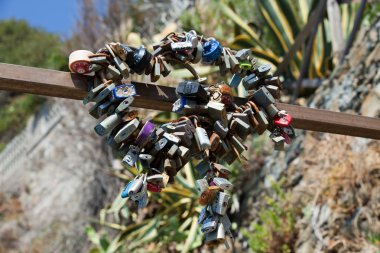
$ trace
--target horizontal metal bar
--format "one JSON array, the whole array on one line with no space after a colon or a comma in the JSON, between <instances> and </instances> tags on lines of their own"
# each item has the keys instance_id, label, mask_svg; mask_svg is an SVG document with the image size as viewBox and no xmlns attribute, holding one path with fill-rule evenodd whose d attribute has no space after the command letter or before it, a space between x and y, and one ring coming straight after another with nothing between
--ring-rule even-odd
<instances>
[{"instance_id":1,"label":"horizontal metal bar","mask_svg":"<svg viewBox=\"0 0 380 253\"><path fill-rule=\"evenodd\" d=\"M4 90L36 94L48 96L76 99L80 100L85 97L87 89L87 78L84 76L59 71L7 64L0 63L0 90ZM289 112L293 118L293 126L299 129L361 137L376 139L380 139L380 119L349 114L309 108L281 103L277 103L278 107ZM171 111L172 103L177 99L173 87L162 86L153 84L134 82L137 93L133 106L142 108L166 111ZM245 98L234 98L239 105L244 102Z\"/></svg>"}]
</instances>

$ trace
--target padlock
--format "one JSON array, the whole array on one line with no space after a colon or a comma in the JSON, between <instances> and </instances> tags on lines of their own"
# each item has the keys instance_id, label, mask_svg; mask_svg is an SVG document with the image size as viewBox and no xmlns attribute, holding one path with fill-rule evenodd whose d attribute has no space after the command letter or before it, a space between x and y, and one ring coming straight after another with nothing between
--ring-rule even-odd
<instances>
[{"instance_id":1,"label":"padlock","mask_svg":"<svg viewBox=\"0 0 380 253\"><path fill-rule=\"evenodd\" d=\"M207 245L211 245L215 243L221 243L225 242L225 231L224 227L222 223L218 223L217 228L213 231L205 235L205 242Z\"/></svg>"},{"instance_id":2,"label":"padlock","mask_svg":"<svg viewBox=\"0 0 380 253\"><path fill-rule=\"evenodd\" d=\"M120 113L124 111L127 111L129 107L132 103L134 101L134 97L132 96L125 98L117 107L115 110L116 113Z\"/></svg>"},{"instance_id":3,"label":"padlock","mask_svg":"<svg viewBox=\"0 0 380 253\"><path fill-rule=\"evenodd\" d=\"M216 121L216 120L220 120L225 123L227 122L227 115L225 105L222 103L209 101L207 105L208 111L208 115L213 119Z\"/></svg>"},{"instance_id":4,"label":"padlock","mask_svg":"<svg viewBox=\"0 0 380 253\"><path fill-rule=\"evenodd\" d=\"M247 115L248 119L250 125L252 130L256 129L256 128L258 124L258 123L255 117L254 116L253 110L250 108L246 109L243 113L245 113Z\"/></svg>"},{"instance_id":5,"label":"padlock","mask_svg":"<svg viewBox=\"0 0 380 253\"><path fill-rule=\"evenodd\" d=\"M223 60L224 64L222 65L226 68L224 69L229 69L227 70L231 69L231 65L230 63L229 56L225 48L224 47L222 51L223 55Z\"/></svg>"},{"instance_id":6,"label":"padlock","mask_svg":"<svg viewBox=\"0 0 380 253\"><path fill-rule=\"evenodd\" d=\"M179 147L177 145L173 144L169 149L167 153L167 154L169 158L173 158L174 156L177 152Z\"/></svg>"},{"instance_id":7,"label":"padlock","mask_svg":"<svg viewBox=\"0 0 380 253\"><path fill-rule=\"evenodd\" d=\"M199 199L199 204L202 205L208 205L213 204L220 190L221 189L217 186L209 186L201 195Z\"/></svg>"},{"instance_id":8,"label":"padlock","mask_svg":"<svg viewBox=\"0 0 380 253\"><path fill-rule=\"evenodd\" d=\"M198 224L202 224L204 220L208 217L208 212L206 207L203 207L198 217Z\"/></svg>"},{"instance_id":9,"label":"padlock","mask_svg":"<svg viewBox=\"0 0 380 253\"><path fill-rule=\"evenodd\" d=\"M132 199L132 195L134 195L141 190L143 183L144 179L141 175L140 177L135 178L132 182L131 186L129 188L128 194Z\"/></svg>"},{"instance_id":10,"label":"padlock","mask_svg":"<svg viewBox=\"0 0 380 253\"><path fill-rule=\"evenodd\" d=\"M211 148L210 146L210 151L216 151L219 147L220 143L220 139L219 135L214 132L213 132L210 138Z\"/></svg>"},{"instance_id":11,"label":"padlock","mask_svg":"<svg viewBox=\"0 0 380 253\"><path fill-rule=\"evenodd\" d=\"M117 156L120 157L125 157L127 154L128 153L130 144L125 144L123 143L117 151ZM111 138L111 135L110 136Z\"/></svg>"},{"instance_id":12,"label":"padlock","mask_svg":"<svg viewBox=\"0 0 380 253\"><path fill-rule=\"evenodd\" d=\"M292 119L290 115L284 111L279 111L278 114L278 118L277 116L274 120L274 124L275 124L282 127L286 127L290 126Z\"/></svg>"},{"instance_id":13,"label":"padlock","mask_svg":"<svg viewBox=\"0 0 380 253\"><path fill-rule=\"evenodd\" d=\"M147 185L147 190L153 192L157 192L155 193L161 192L162 188L159 186L153 183L148 182Z\"/></svg>"},{"instance_id":14,"label":"padlock","mask_svg":"<svg viewBox=\"0 0 380 253\"><path fill-rule=\"evenodd\" d=\"M226 232L230 230L231 226L231 222L227 214L225 215L223 215L219 220L220 223L222 223Z\"/></svg>"},{"instance_id":15,"label":"padlock","mask_svg":"<svg viewBox=\"0 0 380 253\"><path fill-rule=\"evenodd\" d=\"M269 85L277 86L281 91L283 88L282 82L280 80L278 76L275 77L267 78L263 81L266 83L264 84L268 86Z\"/></svg>"},{"instance_id":16,"label":"padlock","mask_svg":"<svg viewBox=\"0 0 380 253\"><path fill-rule=\"evenodd\" d=\"M192 43L187 41L183 41L185 42L177 42L171 43L171 49L176 52L179 51L191 50L193 47Z\"/></svg>"},{"instance_id":17,"label":"padlock","mask_svg":"<svg viewBox=\"0 0 380 253\"><path fill-rule=\"evenodd\" d=\"M137 201L143 198L147 193L147 187L146 174L145 174L141 176L143 179L142 185L139 191L135 192L134 194L130 194L130 199L135 200L133 201Z\"/></svg>"},{"instance_id":18,"label":"padlock","mask_svg":"<svg viewBox=\"0 0 380 253\"><path fill-rule=\"evenodd\" d=\"M268 114L269 117L273 119L274 118L278 115L279 109L273 104L268 105L265 109L265 110Z\"/></svg>"},{"instance_id":19,"label":"padlock","mask_svg":"<svg viewBox=\"0 0 380 253\"><path fill-rule=\"evenodd\" d=\"M121 193L121 197L123 198L127 198L129 196L129 192L132 186L133 185L136 178L132 180L124 187L124 188Z\"/></svg>"},{"instance_id":20,"label":"padlock","mask_svg":"<svg viewBox=\"0 0 380 253\"><path fill-rule=\"evenodd\" d=\"M147 206L148 202L148 195L146 192L142 197L137 200L138 202L138 209L141 209Z\"/></svg>"},{"instance_id":21,"label":"padlock","mask_svg":"<svg viewBox=\"0 0 380 253\"><path fill-rule=\"evenodd\" d=\"M273 138L272 139L274 143L274 149L278 151L283 151L284 149L284 142L285 138L282 136L278 136Z\"/></svg>"},{"instance_id":22,"label":"padlock","mask_svg":"<svg viewBox=\"0 0 380 253\"><path fill-rule=\"evenodd\" d=\"M226 163L230 165L236 160L237 156L235 153L235 151L234 153L232 147L231 150L233 152L229 152L225 154L225 155L221 157L221 160L225 161Z\"/></svg>"},{"instance_id":23,"label":"padlock","mask_svg":"<svg viewBox=\"0 0 380 253\"><path fill-rule=\"evenodd\" d=\"M176 136L172 134L168 133L164 133L163 136L163 138L165 138L171 143L178 145L180 142L180 138L179 138Z\"/></svg>"},{"instance_id":24,"label":"padlock","mask_svg":"<svg viewBox=\"0 0 380 253\"><path fill-rule=\"evenodd\" d=\"M208 173L206 172L209 172L211 168L210 162L208 161L202 160L195 168L198 172L200 177L204 178L203 177Z\"/></svg>"},{"instance_id":25,"label":"padlock","mask_svg":"<svg viewBox=\"0 0 380 253\"><path fill-rule=\"evenodd\" d=\"M155 82L159 80L161 73L161 66L157 59L155 58L154 57L154 62L153 66L152 71L150 74L151 82Z\"/></svg>"},{"instance_id":26,"label":"padlock","mask_svg":"<svg viewBox=\"0 0 380 253\"><path fill-rule=\"evenodd\" d=\"M263 77L267 75L271 69L271 65L269 64L266 64L259 66L257 70L257 74L259 78Z\"/></svg>"},{"instance_id":27,"label":"padlock","mask_svg":"<svg viewBox=\"0 0 380 253\"><path fill-rule=\"evenodd\" d=\"M85 50L79 50L72 52L69 56L69 68L71 72L81 74L89 74L90 72L89 68L90 64L90 61L89 56L93 54L92 52Z\"/></svg>"},{"instance_id":28,"label":"padlock","mask_svg":"<svg viewBox=\"0 0 380 253\"><path fill-rule=\"evenodd\" d=\"M160 152L168 145L169 141L165 138L162 138L158 140L155 144L154 148L152 149L150 154L154 156Z\"/></svg>"},{"instance_id":29,"label":"padlock","mask_svg":"<svg viewBox=\"0 0 380 253\"><path fill-rule=\"evenodd\" d=\"M96 72L104 68L105 67L99 64L91 64L89 67L89 71L92 72Z\"/></svg>"},{"instance_id":30,"label":"padlock","mask_svg":"<svg viewBox=\"0 0 380 253\"><path fill-rule=\"evenodd\" d=\"M123 78L126 79L129 77L129 72L128 65L117 56L115 56L114 59L115 64L117 68L120 72Z\"/></svg>"},{"instance_id":31,"label":"padlock","mask_svg":"<svg viewBox=\"0 0 380 253\"><path fill-rule=\"evenodd\" d=\"M183 161L187 161L189 158L190 154L190 150L187 148L183 146L179 146L178 151L177 149L177 154Z\"/></svg>"},{"instance_id":32,"label":"padlock","mask_svg":"<svg viewBox=\"0 0 380 253\"><path fill-rule=\"evenodd\" d=\"M179 99L178 99L173 103L172 112L181 112L184 107L186 104L186 98L181 96L180 97Z\"/></svg>"},{"instance_id":33,"label":"padlock","mask_svg":"<svg viewBox=\"0 0 380 253\"><path fill-rule=\"evenodd\" d=\"M180 139L182 144L183 143L186 146L191 146L193 138L193 134L189 135L188 133L182 132L173 132L175 133L171 133Z\"/></svg>"},{"instance_id":34,"label":"padlock","mask_svg":"<svg viewBox=\"0 0 380 253\"><path fill-rule=\"evenodd\" d=\"M117 114L113 114L104 119L103 121L96 125L94 129L96 133L100 136L103 136L109 133L118 125L122 122L122 121L119 115Z\"/></svg>"},{"instance_id":35,"label":"padlock","mask_svg":"<svg viewBox=\"0 0 380 253\"><path fill-rule=\"evenodd\" d=\"M170 64L165 61L164 59L160 58L159 59L161 64L160 65L161 69L161 73L163 77L165 77L169 75L171 71L172 68L171 68Z\"/></svg>"},{"instance_id":36,"label":"padlock","mask_svg":"<svg viewBox=\"0 0 380 253\"><path fill-rule=\"evenodd\" d=\"M120 78L121 74L119 70L115 67L111 65L108 65L107 69L106 70L106 75L107 79L111 79L116 80Z\"/></svg>"},{"instance_id":37,"label":"padlock","mask_svg":"<svg viewBox=\"0 0 380 253\"><path fill-rule=\"evenodd\" d=\"M199 179L197 180L196 180L195 184L197 189L200 194L201 194L208 189L209 185L206 179Z\"/></svg>"},{"instance_id":38,"label":"padlock","mask_svg":"<svg viewBox=\"0 0 380 253\"><path fill-rule=\"evenodd\" d=\"M209 233L213 231L217 228L218 224L218 217L210 215L204 220L202 224L201 231L205 234Z\"/></svg>"},{"instance_id":39,"label":"padlock","mask_svg":"<svg viewBox=\"0 0 380 253\"><path fill-rule=\"evenodd\" d=\"M208 102L208 98L206 90L199 83L195 81L182 81L184 82L180 82L176 88L176 92L177 96L181 96L205 103Z\"/></svg>"},{"instance_id":40,"label":"padlock","mask_svg":"<svg viewBox=\"0 0 380 253\"><path fill-rule=\"evenodd\" d=\"M223 176L228 177L231 173L231 171L229 169L222 165L221 164L213 163L212 167L213 166L218 172L218 176L220 177Z\"/></svg>"},{"instance_id":41,"label":"padlock","mask_svg":"<svg viewBox=\"0 0 380 253\"><path fill-rule=\"evenodd\" d=\"M246 90L252 90L257 88L260 83L260 79L254 74L251 74L249 75L243 79L243 85Z\"/></svg>"},{"instance_id":42,"label":"padlock","mask_svg":"<svg viewBox=\"0 0 380 253\"><path fill-rule=\"evenodd\" d=\"M128 111L124 114L120 114L120 115L124 115L122 117L122 120L124 123L129 122L137 118L138 120L138 111L136 110L132 110L134 111Z\"/></svg>"},{"instance_id":43,"label":"padlock","mask_svg":"<svg viewBox=\"0 0 380 253\"><path fill-rule=\"evenodd\" d=\"M131 146L130 144L129 149L127 153L125 157L124 155L123 161L122 159L123 164L128 165L126 166L132 167L134 166L138 158L140 150L139 147L132 145Z\"/></svg>"},{"instance_id":44,"label":"padlock","mask_svg":"<svg viewBox=\"0 0 380 253\"><path fill-rule=\"evenodd\" d=\"M242 49L238 51L237 51L235 55L235 57L239 60L247 60L250 55L251 55L251 50L249 49Z\"/></svg>"},{"instance_id":45,"label":"padlock","mask_svg":"<svg viewBox=\"0 0 380 253\"><path fill-rule=\"evenodd\" d=\"M99 103L103 100L108 96L110 95L112 91L115 87L115 84L113 83L108 85L106 85L108 86L104 88L93 100L95 103Z\"/></svg>"},{"instance_id":46,"label":"padlock","mask_svg":"<svg viewBox=\"0 0 380 253\"><path fill-rule=\"evenodd\" d=\"M215 177L214 176L213 181L215 184L215 185L220 187L221 189L231 191L233 187L233 186L227 179L219 177Z\"/></svg>"},{"instance_id":47,"label":"padlock","mask_svg":"<svg viewBox=\"0 0 380 253\"><path fill-rule=\"evenodd\" d=\"M150 62L152 58L152 55L146 50L144 46L140 46L140 48L136 49L134 52L132 59L132 61L128 64L133 71L140 75L142 74L147 66Z\"/></svg>"},{"instance_id":48,"label":"padlock","mask_svg":"<svg viewBox=\"0 0 380 253\"><path fill-rule=\"evenodd\" d=\"M157 139L158 139L162 138L164 133L165 133L165 130L163 128L159 127L155 132Z\"/></svg>"},{"instance_id":49,"label":"padlock","mask_svg":"<svg viewBox=\"0 0 380 253\"><path fill-rule=\"evenodd\" d=\"M111 100L114 101L122 100L128 98L132 96L132 97L136 95L136 90L134 85L132 84L123 84L115 87L112 91L112 96Z\"/></svg>"},{"instance_id":50,"label":"padlock","mask_svg":"<svg viewBox=\"0 0 380 253\"><path fill-rule=\"evenodd\" d=\"M270 104L275 103L275 99L265 87L261 87L261 88L254 92L252 98L253 99L255 103L264 108L265 108Z\"/></svg>"},{"instance_id":51,"label":"padlock","mask_svg":"<svg viewBox=\"0 0 380 253\"><path fill-rule=\"evenodd\" d=\"M238 73L240 70L239 61L235 56L235 55L231 53L231 51L227 48L226 50L229 56L230 65L231 67L231 71L234 73Z\"/></svg>"},{"instance_id":52,"label":"padlock","mask_svg":"<svg viewBox=\"0 0 380 253\"><path fill-rule=\"evenodd\" d=\"M224 139L226 136L228 132L228 127L224 126L226 125L222 122L223 121L217 120L214 124L213 128L216 133L218 134L221 139Z\"/></svg>"},{"instance_id":53,"label":"padlock","mask_svg":"<svg viewBox=\"0 0 380 253\"><path fill-rule=\"evenodd\" d=\"M146 121L136 138L135 143L141 148L145 146L146 144L150 139L151 134L153 133L155 129L155 125L149 121Z\"/></svg>"},{"instance_id":54,"label":"padlock","mask_svg":"<svg viewBox=\"0 0 380 253\"><path fill-rule=\"evenodd\" d=\"M222 47L218 41L216 39L212 38L211 38L203 44L203 49L202 60L206 63L211 63L215 61L221 55L222 51Z\"/></svg>"},{"instance_id":55,"label":"padlock","mask_svg":"<svg viewBox=\"0 0 380 253\"><path fill-rule=\"evenodd\" d=\"M85 105L94 99L98 94L112 82L110 79L109 81L100 84L87 93L86 97L83 100L83 104Z\"/></svg>"},{"instance_id":56,"label":"padlock","mask_svg":"<svg viewBox=\"0 0 380 253\"><path fill-rule=\"evenodd\" d=\"M208 113L208 109L207 104L198 104L196 101L188 99L186 104L183 109L184 114L186 115L195 114L199 115L203 114L207 114Z\"/></svg>"},{"instance_id":57,"label":"padlock","mask_svg":"<svg viewBox=\"0 0 380 253\"><path fill-rule=\"evenodd\" d=\"M276 86L272 85L267 85L265 86L267 89L275 99L280 99L281 95L280 93L280 89Z\"/></svg>"},{"instance_id":58,"label":"padlock","mask_svg":"<svg viewBox=\"0 0 380 253\"><path fill-rule=\"evenodd\" d=\"M195 64L201 61L203 52L203 47L201 42L199 40L196 47L197 48L193 50L193 53L194 59L191 60L191 62Z\"/></svg>"},{"instance_id":59,"label":"padlock","mask_svg":"<svg viewBox=\"0 0 380 253\"><path fill-rule=\"evenodd\" d=\"M211 146L210 140L206 131L204 128L198 126L197 124L198 120L196 118L195 121L195 127L196 125L195 133L195 137L198 147L199 145L200 150L204 151L205 149L209 149Z\"/></svg>"},{"instance_id":60,"label":"padlock","mask_svg":"<svg viewBox=\"0 0 380 253\"><path fill-rule=\"evenodd\" d=\"M148 154L139 154L139 160L142 167L142 168L147 169L151 168L150 167L150 165L154 158L152 155Z\"/></svg>"},{"instance_id":61,"label":"padlock","mask_svg":"<svg viewBox=\"0 0 380 253\"><path fill-rule=\"evenodd\" d=\"M230 80L229 85L230 86L234 88L237 88L241 82L243 78L242 77L239 73L235 73Z\"/></svg>"},{"instance_id":62,"label":"padlock","mask_svg":"<svg viewBox=\"0 0 380 253\"><path fill-rule=\"evenodd\" d=\"M155 174L157 175L152 175L147 177L147 182L150 183L154 184L160 187L161 188L165 187L164 186L164 176L161 174Z\"/></svg>"},{"instance_id":63,"label":"padlock","mask_svg":"<svg viewBox=\"0 0 380 253\"><path fill-rule=\"evenodd\" d=\"M230 198L231 197L227 194L219 191L215 197L215 199L213 203L212 204L212 209L214 213L221 215L225 215L227 210Z\"/></svg>"},{"instance_id":64,"label":"padlock","mask_svg":"<svg viewBox=\"0 0 380 253\"><path fill-rule=\"evenodd\" d=\"M139 125L140 121L137 119L133 119L133 120L129 122L129 123L119 130L117 134L115 136L115 140L118 144L119 143L129 138L137 129Z\"/></svg>"},{"instance_id":65,"label":"padlock","mask_svg":"<svg viewBox=\"0 0 380 253\"><path fill-rule=\"evenodd\" d=\"M169 159L165 159L164 162L164 170L169 176L173 177L175 176L177 172L175 168L176 165L174 160Z\"/></svg>"},{"instance_id":66,"label":"padlock","mask_svg":"<svg viewBox=\"0 0 380 253\"><path fill-rule=\"evenodd\" d=\"M95 55L95 57L90 57L90 62L93 66L94 64L102 66L110 64L109 63L109 62L106 55Z\"/></svg>"},{"instance_id":67,"label":"padlock","mask_svg":"<svg viewBox=\"0 0 380 253\"><path fill-rule=\"evenodd\" d=\"M244 145L237 137L238 136L232 135L229 139L232 145L235 147L239 154L240 154L246 150L247 150L247 147L245 146Z\"/></svg>"},{"instance_id":68,"label":"padlock","mask_svg":"<svg viewBox=\"0 0 380 253\"><path fill-rule=\"evenodd\" d=\"M251 128L250 125L239 118L235 118L236 124L235 132L241 139L245 140L250 132L251 132Z\"/></svg>"},{"instance_id":69,"label":"padlock","mask_svg":"<svg viewBox=\"0 0 380 253\"><path fill-rule=\"evenodd\" d=\"M96 115L99 117L104 115L111 111L113 112L115 107L114 106L112 102L108 100L108 101L103 102L100 104L95 104L97 105L96 109L97 111ZM90 111L94 109L92 108L91 108ZM91 112L90 113L91 115Z\"/></svg>"},{"instance_id":70,"label":"padlock","mask_svg":"<svg viewBox=\"0 0 380 253\"><path fill-rule=\"evenodd\" d=\"M259 135L265 132L267 128L269 123L265 114L262 110L258 110L260 111L254 115L258 123L256 130Z\"/></svg>"}]
</instances>

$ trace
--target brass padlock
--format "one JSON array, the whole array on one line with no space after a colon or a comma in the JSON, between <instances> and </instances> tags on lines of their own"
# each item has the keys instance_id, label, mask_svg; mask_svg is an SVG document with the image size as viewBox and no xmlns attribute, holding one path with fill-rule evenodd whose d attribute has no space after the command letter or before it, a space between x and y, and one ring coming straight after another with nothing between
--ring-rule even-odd
<instances>
[{"instance_id":1,"label":"brass padlock","mask_svg":"<svg viewBox=\"0 0 380 253\"><path fill-rule=\"evenodd\" d=\"M209 186L201 195L199 199L199 200L200 205L211 205L214 201L216 197L220 190L220 187L216 186Z\"/></svg>"}]
</instances>

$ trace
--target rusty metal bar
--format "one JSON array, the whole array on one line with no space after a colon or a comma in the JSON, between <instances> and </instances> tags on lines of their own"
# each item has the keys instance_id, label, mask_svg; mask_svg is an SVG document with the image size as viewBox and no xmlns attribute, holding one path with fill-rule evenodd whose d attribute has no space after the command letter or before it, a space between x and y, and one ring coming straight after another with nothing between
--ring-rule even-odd
<instances>
[{"instance_id":1,"label":"rusty metal bar","mask_svg":"<svg viewBox=\"0 0 380 253\"><path fill-rule=\"evenodd\" d=\"M86 77L65 72L14 65L0 63L0 90L4 90L36 94L48 96L59 97L79 100L85 98L87 87L87 82ZM380 119L349 114L309 108L281 103L277 103L278 107L287 111L293 116L293 127L300 129L322 132L362 137L376 139L380 139ZM175 91L173 87L162 86L151 84L134 82L138 95L135 99L133 106L142 108L166 111L170 111L173 103L176 99ZM237 103L243 103L245 98L236 98Z\"/></svg>"}]
</instances>

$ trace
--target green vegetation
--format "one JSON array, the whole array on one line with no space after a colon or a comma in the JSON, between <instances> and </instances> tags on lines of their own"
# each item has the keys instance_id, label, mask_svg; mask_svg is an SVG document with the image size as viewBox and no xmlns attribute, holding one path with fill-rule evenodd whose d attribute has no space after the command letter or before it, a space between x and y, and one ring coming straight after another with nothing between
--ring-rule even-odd
<instances>
[{"instance_id":1,"label":"green vegetation","mask_svg":"<svg viewBox=\"0 0 380 253\"><path fill-rule=\"evenodd\" d=\"M24 65L36 67L47 68L61 70L67 70L67 59L61 51L62 44L58 36L46 32L40 29L33 28L28 25L26 21L5 20L0 22L0 62L5 63ZM39 107L46 99L38 96L0 91L0 151L5 148L7 142L24 128L29 117L34 114Z\"/></svg>"},{"instance_id":2,"label":"green vegetation","mask_svg":"<svg viewBox=\"0 0 380 253\"><path fill-rule=\"evenodd\" d=\"M296 214L300 207L293 206L288 202L289 197L281 187L281 180L279 183L273 182L272 185L273 194L266 196L265 206L260 209L258 216L258 220L252 223L250 229L241 229L242 234L248 239L248 243L253 252L262 253L270 253L281 252L286 253L295 252L294 245L295 247L295 241L297 237L297 230L295 227L297 215Z\"/></svg>"}]
</instances>

